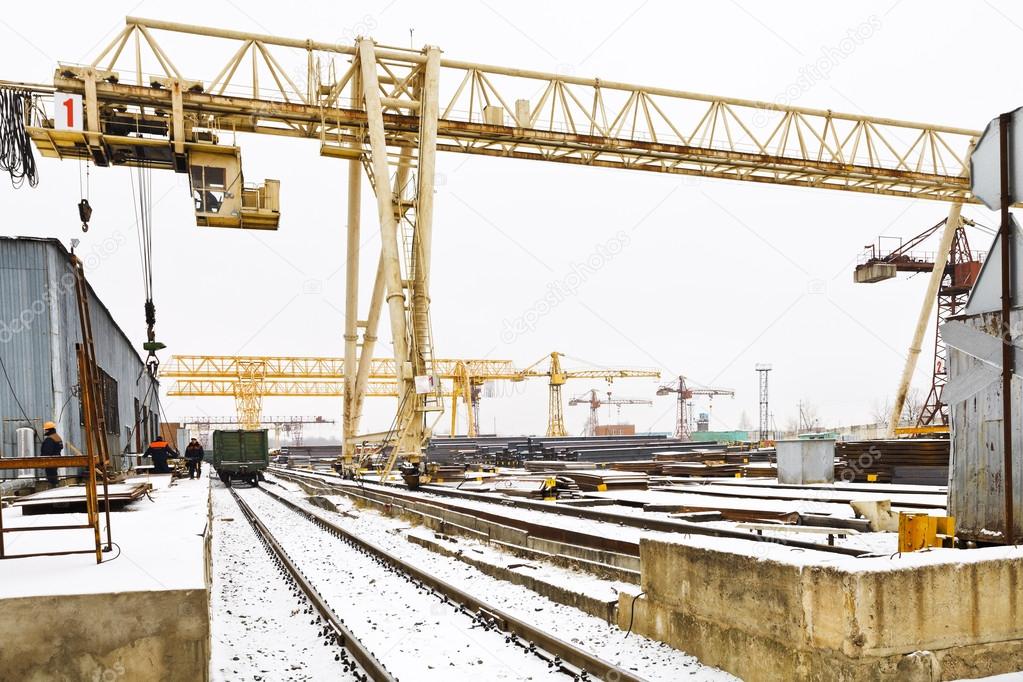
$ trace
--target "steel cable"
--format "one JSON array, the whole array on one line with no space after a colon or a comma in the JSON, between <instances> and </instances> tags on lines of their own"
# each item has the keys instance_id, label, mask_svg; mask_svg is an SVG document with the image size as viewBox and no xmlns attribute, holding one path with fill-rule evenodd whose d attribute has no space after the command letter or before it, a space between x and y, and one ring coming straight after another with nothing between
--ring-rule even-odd
<instances>
[{"instance_id":1,"label":"steel cable","mask_svg":"<svg viewBox=\"0 0 1023 682\"><path fill-rule=\"evenodd\" d=\"M38 183L38 173L30 139L27 133L25 123L26 102L32 97L29 93L0 87L0 169L9 173L14 188L20 188L27 181L30 187L35 187Z\"/></svg>"}]
</instances>

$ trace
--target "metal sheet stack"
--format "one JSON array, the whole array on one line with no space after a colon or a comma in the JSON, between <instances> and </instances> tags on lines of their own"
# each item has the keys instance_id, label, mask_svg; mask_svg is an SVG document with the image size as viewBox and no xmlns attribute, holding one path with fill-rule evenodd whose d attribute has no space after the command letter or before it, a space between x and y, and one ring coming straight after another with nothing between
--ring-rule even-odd
<instances>
[{"instance_id":1,"label":"metal sheet stack","mask_svg":"<svg viewBox=\"0 0 1023 682\"><path fill-rule=\"evenodd\" d=\"M593 469L595 470L579 470L562 472L561 476L572 479L582 491L630 490L645 490L648 486L648 478L646 474L620 471Z\"/></svg>"},{"instance_id":2,"label":"metal sheet stack","mask_svg":"<svg viewBox=\"0 0 1023 682\"><path fill-rule=\"evenodd\" d=\"M907 438L882 440L841 442L836 445L836 480L855 482L887 482L903 484L943 485L947 483L950 452L950 441L946 439Z\"/></svg>"}]
</instances>

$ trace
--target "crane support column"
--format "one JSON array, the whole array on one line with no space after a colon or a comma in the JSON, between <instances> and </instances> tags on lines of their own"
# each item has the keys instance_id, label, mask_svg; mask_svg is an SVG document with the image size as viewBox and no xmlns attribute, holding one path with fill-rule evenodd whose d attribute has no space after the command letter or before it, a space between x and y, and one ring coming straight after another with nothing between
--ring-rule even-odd
<instances>
[{"instance_id":1,"label":"crane support column","mask_svg":"<svg viewBox=\"0 0 1023 682\"><path fill-rule=\"evenodd\" d=\"M357 347L358 343L358 297L361 218L361 185L362 165L360 159L353 159L348 162L348 181L346 279L345 327L344 335L345 343L345 381L343 403L343 438L342 445L345 469L351 467L354 444L348 440L355 434L356 414ZM358 74L353 77L352 88L353 100L358 101L360 93Z\"/></svg>"},{"instance_id":2,"label":"crane support column","mask_svg":"<svg viewBox=\"0 0 1023 682\"><path fill-rule=\"evenodd\" d=\"M961 221L961 203L952 203L935 259L912 341L898 388L886 436L890 438L895 437L895 431L899 424L912 379L922 347L923 336L931 320L931 315L935 305L938 291L949 256L951 245Z\"/></svg>"},{"instance_id":3,"label":"crane support column","mask_svg":"<svg viewBox=\"0 0 1023 682\"><path fill-rule=\"evenodd\" d=\"M351 437L355 437L359 430L366 389L368 383L382 310L385 288L383 268L383 258L382 253L378 260L374 283L359 356L353 404L353 413Z\"/></svg>"},{"instance_id":4,"label":"crane support column","mask_svg":"<svg viewBox=\"0 0 1023 682\"><path fill-rule=\"evenodd\" d=\"M374 46L371 40L363 39L358 42L371 151L371 163L376 180L374 189L377 200L381 234L381 252L382 268L390 319L396 369L396 379L400 395L415 397L414 379L403 370L409 360L408 333L406 323L405 300L401 274L394 203L388 180L390 176L383 116Z\"/></svg>"}]
</instances>

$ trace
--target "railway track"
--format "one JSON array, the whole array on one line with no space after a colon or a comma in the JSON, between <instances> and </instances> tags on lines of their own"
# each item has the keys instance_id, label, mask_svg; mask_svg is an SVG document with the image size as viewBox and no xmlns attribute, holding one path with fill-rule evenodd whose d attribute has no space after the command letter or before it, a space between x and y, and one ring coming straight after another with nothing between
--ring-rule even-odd
<instances>
[{"instance_id":1,"label":"railway track","mask_svg":"<svg viewBox=\"0 0 1023 682\"><path fill-rule=\"evenodd\" d=\"M353 678L363 680L397 680L396 666L409 671L410 661L404 660L389 671L371 650L377 648L368 640L379 633L375 624L369 634L364 633L361 641L339 615L349 612L332 605L336 596L323 596L328 590L321 585L318 591L316 573L327 579L337 568L321 566L314 572L310 566L327 555L340 557L344 571L363 576L348 586L371 583L394 585L396 581L404 587L400 590L388 590L377 604L385 611L399 600L407 610L424 612L436 619L438 609L445 610L473 647L480 655L479 664L500 663L502 667L498 674L491 670L476 670L490 679L518 679L547 673L557 678L581 680L602 679L614 682L640 682L641 678L514 615L493 606L482 599L403 560L392 553L271 491L261 488L241 493L232 488L232 493L243 513L306 601L311 614L322 620L324 642L342 647L341 660L350 661ZM293 548L291 556L269 527L279 523L289 528L284 544L290 544L303 533L290 522L296 515L324 533L314 544L319 550L319 558ZM349 555L322 550L332 537L353 549ZM429 646L455 650L452 642L436 642ZM267 502L287 512L286 518L266 506ZM414 679L427 679L426 669L415 672ZM449 623L448 627L446 639L457 638ZM525 657L511 666L507 658ZM443 672L436 679L450 679L449 672ZM392 651L397 645L388 645L388 654ZM349 623L359 619L350 615ZM276 520L261 518L275 516Z\"/></svg>"},{"instance_id":2,"label":"railway track","mask_svg":"<svg viewBox=\"0 0 1023 682\"><path fill-rule=\"evenodd\" d=\"M338 647L336 658L342 665L344 672L351 674L354 679L363 682L370 680L381 682L395 680L384 664L375 657L348 628L326 602L269 530L234 488L228 488L242 513L255 532L259 540L280 571L282 576L294 589L296 596L306 607L306 612L323 625L320 635L325 641Z\"/></svg>"},{"instance_id":3,"label":"railway track","mask_svg":"<svg viewBox=\"0 0 1023 682\"><path fill-rule=\"evenodd\" d=\"M871 554L867 550L794 539L759 536L746 532L679 520L627 514L592 508L575 507L517 498L500 499L484 494L436 486L423 486L414 493L395 485L374 483L366 485L366 489L388 497L399 503L403 501L426 501L442 507L451 507L438 498L454 498L493 505L496 511L492 514L461 508L457 511L485 518L491 518L512 526L516 523L498 510L509 507L595 521L647 530L710 536L758 542L767 542L805 550L811 550L849 556L865 556ZM318 473L300 473L290 470L271 467L272 473L293 480L303 480L332 488L340 494L344 494L341 476ZM638 548L629 547L611 537L603 538L578 536L574 543L605 550L638 555ZM565 535L560 530L556 532L545 526L521 523L517 526L540 537Z\"/></svg>"}]
</instances>

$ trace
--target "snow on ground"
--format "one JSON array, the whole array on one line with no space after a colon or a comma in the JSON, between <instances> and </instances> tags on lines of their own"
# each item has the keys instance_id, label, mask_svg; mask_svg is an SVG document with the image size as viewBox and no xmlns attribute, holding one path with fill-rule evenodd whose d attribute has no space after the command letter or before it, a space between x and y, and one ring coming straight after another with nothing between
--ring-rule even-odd
<instances>
[{"instance_id":1,"label":"snow on ground","mask_svg":"<svg viewBox=\"0 0 1023 682\"><path fill-rule=\"evenodd\" d=\"M347 498L338 498L341 502L340 513L326 511L307 502L296 486L275 478L286 496L310 510L442 579L484 597L495 607L530 621L554 634L625 668L639 673L651 681L685 679L719 682L738 679L725 672L700 664L698 660L665 644L634 634L627 637L620 629L574 608L557 603L526 588L496 579L456 559L443 556L408 541L404 536L409 527L403 520L389 518L375 512L356 509ZM578 572L579 581L587 591L594 588L595 577ZM597 524L599 532L606 532L607 525L587 520L588 524ZM549 522L550 515L534 512ZM615 526L615 534L629 529ZM559 516L567 521L586 521ZM522 559L509 558L516 563ZM639 589L631 585L632 592Z\"/></svg>"},{"instance_id":2,"label":"snow on ground","mask_svg":"<svg viewBox=\"0 0 1023 682\"><path fill-rule=\"evenodd\" d=\"M291 591L227 489L218 484L213 487L213 510L214 518L212 583L210 597L211 619L211 645L210 674L212 680L265 680L270 681L339 679L343 677L341 664L333 660L338 648L332 646L324 647L317 636L318 626L310 625L310 615L301 612L300 603Z\"/></svg>"},{"instance_id":3,"label":"snow on ground","mask_svg":"<svg viewBox=\"0 0 1023 682\"><path fill-rule=\"evenodd\" d=\"M239 493L266 525L336 613L371 652L400 680L517 680L548 677L549 673L546 662L514 645L505 643L504 633L480 629L471 618L457 611L427 591L419 591L401 574L389 571L367 555L359 552L258 490L239 488Z\"/></svg>"},{"instance_id":4,"label":"snow on ground","mask_svg":"<svg viewBox=\"0 0 1023 682\"><path fill-rule=\"evenodd\" d=\"M781 499L797 497L807 500L844 504L849 500L890 500L893 506L908 505L931 507L944 507L946 497L944 491L933 491L913 493L876 491L869 492L837 488L826 489L822 488L782 488L733 484L728 485L714 484L694 484L655 488L659 491L710 494L723 500L729 500L733 496L741 495L749 498L762 499Z\"/></svg>"},{"instance_id":5,"label":"snow on ground","mask_svg":"<svg viewBox=\"0 0 1023 682\"><path fill-rule=\"evenodd\" d=\"M103 554L104 563L97 565L93 553L62 556L48 556L0 561L0 598L56 594L95 594L111 592L205 589L204 529L207 521L208 486L205 480L179 480L172 485L167 475L129 481L151 480L155 489L150 493L151 499L144 497L111 514L112 539L116 546L112 552ZM6 552L13 554L93 548L94 543L91 529L6 533L4 539ZM87 520L85 513L66 513L22 515L19 506L2 509L5 527L84 524ZM106 538L105 515L101 512L102 540Z\"/></svg>"},{"instance_id":6,"label":"snow on ground","mask_svg":"<svg viewBox=\"0 0 1023 682\"><path fill-rule=\"evenodd\" d=\"M834 541L836 546L858 549L877 554L892 554L898 550L898 534L885 532L855 533L850 532L844 538L836 537ZM779 525L777 530L762 530L762 537L771 539L788 540L798 540L804 542L826 543L827 534L786 531L785 528L792 528L792 526ZM706 526L731 530L746 530L729 521L714 521L701 524ZM749 530L750 536L754 535L755 531Z\"/></svg>"}]
</instances>

